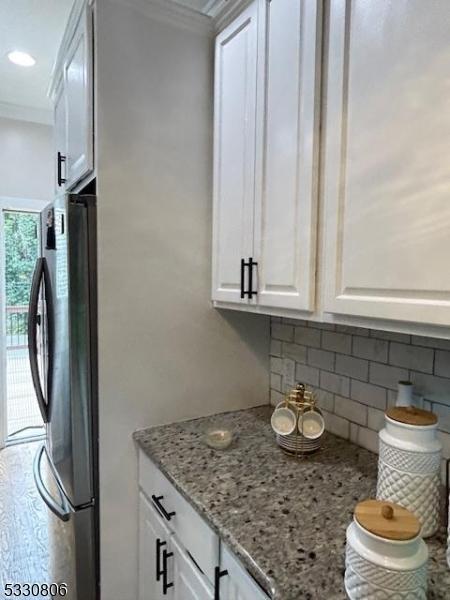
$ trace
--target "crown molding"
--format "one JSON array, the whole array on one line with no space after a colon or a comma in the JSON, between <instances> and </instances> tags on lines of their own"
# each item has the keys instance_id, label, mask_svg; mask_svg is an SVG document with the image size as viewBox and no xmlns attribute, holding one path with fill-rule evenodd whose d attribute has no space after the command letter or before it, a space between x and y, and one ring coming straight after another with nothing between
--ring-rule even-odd
<instances>
[{"instance_id":1,"label":"crown molding","mask_svg":"<svg viewBox=\"0 0 450 600\"><path fill-rule=\"evenodd\" d=\"M110 0L114 2L132 8L153 19L166 23L203 35L210 37L214 33L214 29L211 17L194 9L178 3L174 0Z\"/></svg>"},{"instance_id":2,"label":"crown molding","mask_svg":"<svg viewBox=\"0 0 450 600\"><path fill-rule=\"evenodd\" d=\"M53 125L53 114L51 109L45 109L28 106L23 106L0 101L0 117L10 119L35 123L49 125Z\"/></svg>"},{"instance_id":3,"label":"crown molding","mask_svg":"<svg viewBox=\"0 0 450 600\"><path fill-rule=\"evenodd\" d=\"M205 7L205 12L213 19L214 27L216 33L225 27L236 16L250 4L251 0L209 0Z\"/></svg>"}]
</instances>

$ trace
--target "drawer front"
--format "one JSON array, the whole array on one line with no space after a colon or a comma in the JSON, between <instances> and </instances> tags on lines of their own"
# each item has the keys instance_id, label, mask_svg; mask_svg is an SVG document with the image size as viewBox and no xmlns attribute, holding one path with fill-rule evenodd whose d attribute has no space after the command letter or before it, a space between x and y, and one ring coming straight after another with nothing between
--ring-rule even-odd
<instances>
[{"instance_id":1,"label":"drawer front","mask_svg":"<svg viewBox=\"0 0 450 600\"><path fill-rule=\"evenodd\" d=\"M139 484L142 490L163 517L167 526L177 537L209 580L213 581L215 568L219 563L219 538L155 465L141 450L139 456Z\"/></svg>"}]
</instances>

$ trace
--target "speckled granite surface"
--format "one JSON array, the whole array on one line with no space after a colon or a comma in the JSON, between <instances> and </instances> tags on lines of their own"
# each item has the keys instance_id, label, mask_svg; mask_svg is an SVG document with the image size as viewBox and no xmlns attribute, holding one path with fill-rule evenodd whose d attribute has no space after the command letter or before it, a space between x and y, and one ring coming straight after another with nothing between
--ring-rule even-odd
<instances>
[{"instance_id":1,"label":"speckled granite surface","mask_svg":"<svg viewBox=\"0 0 450 600\"><path fill-rule=\"evenodd\" d=\"M234 552L259 583L276 600L318 599L325 600L346 598L343 585L345 532L357 502L375 494L377 467L377 455L327 433L322 448L318 453L299 461L286 455L277 447L269 422L271 407L264 406L135 432L134 437L140 446ZM450 574L445 561L445 532L445 528L428 543L430 549L429 598L450 599ZM217 422L228 425L237 436L231 447L224 451L215 451L206 446L203 439L205 429Z\"/></svg>"}]
</instances>

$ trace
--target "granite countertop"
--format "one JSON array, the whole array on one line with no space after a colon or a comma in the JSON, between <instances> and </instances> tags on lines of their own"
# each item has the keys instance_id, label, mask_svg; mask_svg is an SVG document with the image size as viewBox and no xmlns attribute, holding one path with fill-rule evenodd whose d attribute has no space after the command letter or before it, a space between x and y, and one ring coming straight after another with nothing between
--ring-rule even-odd
<instances>
[{"instance_id":1,"label":"granite countertop","mask_svg":"<svg viewBox=\"0 0 450 600\"><path fill-rule=\"evenodd\" d=\"M351 520L356 502L375 495L378 456L327 432L321 451L300 460L285 455L277 446L270 425L271 407L264 406L138 431L133 435L136 442L237 556L262 587L276 600L321 599L346 599L343 582L346 528ZM428 598L450 598L450 573L445 560L446 533L443 525L440 532L427 543L430 549ZM229 450L217 451L206 446L203 439L205 430L215 423L225 424L235 432L236 438Z\"/></svg>"}]
</instances>

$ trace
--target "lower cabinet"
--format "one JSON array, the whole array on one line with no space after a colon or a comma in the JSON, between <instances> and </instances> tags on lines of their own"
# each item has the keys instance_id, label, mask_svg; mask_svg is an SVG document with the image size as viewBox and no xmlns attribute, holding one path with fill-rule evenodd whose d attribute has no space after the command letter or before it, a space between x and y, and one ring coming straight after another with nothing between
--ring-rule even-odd
<instances>
[{"instance_id":1,"label":"lower cabinet","mask_svg":"<svg viewBox=\"0 0 450 600\"><path fill-rule=\"evenodd\" d=\"M139 591L138 596L139 600L268 600L268 596L262 591L246 570L220 540L217 535L167 479L157 467L140 451L139 462Z\"/></svg>"},{"instance_id":2,"label":"lower cabinet","mask_svg":"<svg viewBox=\"0 0 450 600\"><path fill-rule=\"evenodd\" d=\"M173 569L174 573L173 584L173 598L176 600L214 600L214 592L213 588L187 551L183 549L174 537L172 542L173 558Z\"/></svg>"},{"instance_id":3,"label":"lower cabinet","mask_svg":"<svg viewBox=\"0 0 450 600\"><path fill-rule=\"evenodd\" d=\"M222 575L220 579L220 600L268 600L267 595L259 587L253 579L241 565L224 544L221 544L221 552L220 571Z\"/></svg>"},{"instance_id":4,"label":"lower cabinet","mask_svg":"<svg viewBox=\"0 0 450 600\"><path fill-rule=\"evenodd\" d=\"M139 498L139 594L139 600L159 600L165 598L173 598L171 582L173 582L173 562L171 554L170 540L171 534L161 519L142 492Z\"/></svg>"}]
</instances>

